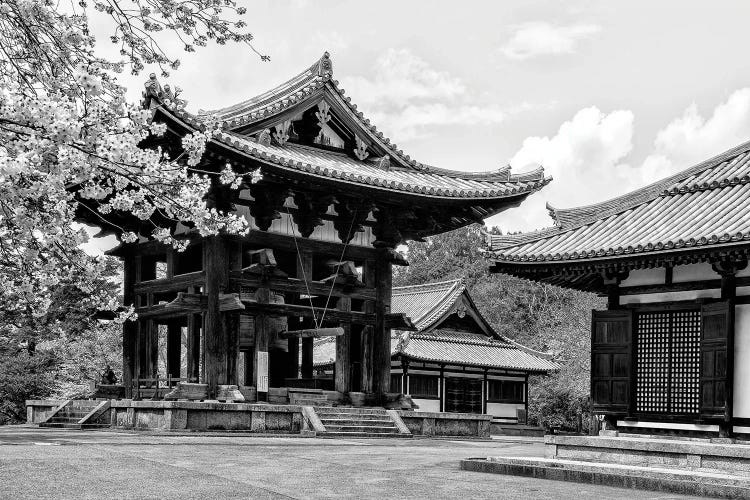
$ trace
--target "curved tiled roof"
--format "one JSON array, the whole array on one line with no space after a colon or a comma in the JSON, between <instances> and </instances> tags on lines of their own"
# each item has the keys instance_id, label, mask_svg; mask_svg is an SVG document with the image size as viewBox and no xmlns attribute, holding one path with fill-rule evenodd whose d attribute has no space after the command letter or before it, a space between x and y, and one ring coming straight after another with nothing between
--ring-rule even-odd
<instances>
[{"instance_id":1,"label":"curved tiled roof","mask_svg":"<svg viewBox=\"0 0 750 500\"><path fill-rule=\"evenodd\" d=\"M448 281L399 287L393 287L391 311L403 313L412 320L419 332L431 326L447 312L466 289L463 279L457 279Z\"/></svg>"},{"instance_id":2,"label":"curved tiled roof","mask_svg":"<svg viewBox=\"0 0 750 500\"><path fill-rule=\"evenodd\" d=\"M490 236L488 257L499 262L545 262L586 260L658 252L671 252L694 247L724 245L728 246L750 244L750 141L668 178L623 196L599 204L567 210L554 210L555 227L531 233L506 236Z\"/></svg>"},{"instance_id":3,"label":"curved tiled roof","mask_svg":"<svg viewBox=\"0 0 750 500\"><path fill-rule=\"evenodd\" d=\"M526 371L540 373L559 369L558 365L549 359L550 355L532 350L496 334L496 338L490 338L481 333L461 332L440 327L440 321L456 304L463 294L467 293L463 278L447 281L393 288L391 311L406 314L418 328L418 332L393 331L391 337L391 356L402 355L416 360L461 365ZM314 341L314 365L320 367L332 365L335 360L335 337L329 337Z\"/></svg>"},{"instance_id":4,"label":"curved tiled roof","mask_svg":"<svg viewBox=\"0 0 750 500\"><path fill-rule=\"evenodd\" d=\"M526 352L506 342L494 339L483 339L476 335L438 329L429 333L410 334L407 342L403 343L400 352L410 358L422 361L504 369L512 369L533 372L556 371L560 367L554 362Z\"/></svg>"},{"instance_id":5,"label":"curved tiled roof","mask_svg":"<svg viewBox=\"0 0 750 500\"><path fill-rule=\"evenodd\" d=\"M509 166L486 172L465 172L438 168L418 162L401 150L371 124L344 93L333 78L332 64L327 52L321 59L295 77L269 91L238 104L213 111L201 111L196 115L174 108L170 111L194 128L201 128L209 121L218 121L227 132L220 134L215 140L236 148L256 158L310 173L328 176L354 182L373 184L387 188L448 197L504 197L533 192L552 180L545 177L541 167L528 172L513 175ZM295 108L306 109L323 99L342 109L371 144L367 147L381 155L387 155L396 168L386 170L375 166L374 162L358 162L345 154L339 155L317 148L303 156L298 147L288 143L283 146L262 146L248 136L248 130L252 131L254 125L263 129L268 126L268 120ZM240 129L244 135L237 134ZM350 162L342 161L348 157Z\"/></svg>"}]
</instances>

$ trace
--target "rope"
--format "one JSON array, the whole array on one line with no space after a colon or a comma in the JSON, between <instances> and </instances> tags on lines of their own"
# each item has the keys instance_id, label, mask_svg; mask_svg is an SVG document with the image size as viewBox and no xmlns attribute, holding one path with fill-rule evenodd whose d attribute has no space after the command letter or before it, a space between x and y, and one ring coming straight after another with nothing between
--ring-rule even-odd
<instances>
[{"instance_id":1,"label":"rope","mask_svg":"<svg viewBox=\"0 0 750 500\"><path fill-rule=\"evenodd\" d=\"M287 205L286 210L288 215L287 222L287 226L289 230L291 230L298 258L302 272L303 280L306 288L309 301L316 329L319 329L322 322L322 318L320 323L318 322L307 279L305 271L305 266L302 259L297 240L296 233L295 229L291 225L291 221L292 217L289 211L289 207Z\"/></svg>"},{"instance_id":2,"label":"rope","mask_svg":"<svg viewBox=\"0 0 750 500\"><path fill-rule=\"evenodd\" d=\"M325 305L321 320L321 324L322 324L328 309L329 302L333 292L338 275L341 264L350 240L351 232L353 228L357 213L359 207L355 207L351 223L350 224L345 243L334 274L334 279L331 286Z\"/></svg>"}]
</instances>

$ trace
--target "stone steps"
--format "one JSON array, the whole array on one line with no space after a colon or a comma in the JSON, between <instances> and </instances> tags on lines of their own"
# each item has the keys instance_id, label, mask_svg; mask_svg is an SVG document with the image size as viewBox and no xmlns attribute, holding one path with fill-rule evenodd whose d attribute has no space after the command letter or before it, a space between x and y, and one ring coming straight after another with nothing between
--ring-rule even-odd
<instances>
[{"instance_id":1,"label":"stone steps","mask_svg":"<svg viewBox=\"0 0 750 500\"><path fill-rule=\"evenodd\" d=\"M39 424L40 427L81 429L88 429L109 427L109 424L91 423L78 423L87 416L100 405L101 401L75 400L69 402L66 406L62 408L53 416L46 421Z\"/></svg>"},{"instance_id":2,"label":"stone steps","mask_svg":"<svg viewBox=\"0 0 750 500\"><path fill-rule=\"evenodd\" d=\"M386 410L379 408L324 407L315 407L314 409L325 430L317 434L324 437L348 437L352 438L391 437L411 437L411 433L402 433L396 422Z\"/></svg>"},{"instance_id":3,"label":"stone steps","mask_svg":"<svg viewBox=\"0 0 750 500\"><path fill-rule=\"evenodd\" d=\"M412 438L412 434L392 433L375 433L353 432L326 432L322 433L317 433L318 437L331 438L401 438Z\"/></svg>"},{"instance_id":4,"label":"stone steps","mask_svg":"<svg viewBox=\"0 0 750 500\"><path fill-rule=\"evenodd\" d=\"M398 433L398 429L395 425L387 426L359 425L332 425L324 424L326 428L327 432L336 432L359 433L368 433L387 434Z\"/></svg>"},{"instance_id":5,"label":"stone steps","mask_svg":"<svg viewBox=\"0 0 750 500\"><path fill-rule=\"evenodd\" d=\"M744 473L750 477L750 445L737 443L720 443L709 441L624 437L594 436L545 436L545 458L596 463L605 463L638 467L650 467L689 470L710 473Z\"/></svg>"},{"instance_id":6,"label":"stone steps","mask_svg":"<svg viewBox=\"0 0 750 500\"><path fill-rule=\"evenodd\" d=\"M461 461L461 469L469 471L526 476L534 478L598 484L619 487L641 489L674 493L722 498L738 499L750 498L750 477L732 474L649 466L642 466L570 460L529 457L520 458L508 457L492 457L488 458L469 458Z\"/></svg>"},{"instance_id":7,"label":"stone steps","mask_svg":"<svg viewBox=\"0 0 750 500\"><path fill-rule=\"evenodd\" d=\"M364 417L359 419L355 418L330 418L320 417L321 422L327 427L330 425L332 426L341 425L372 425L376 426L381 425L392 425L393 421L389 418L374 418Z\"/></svg>"}]
</instances>

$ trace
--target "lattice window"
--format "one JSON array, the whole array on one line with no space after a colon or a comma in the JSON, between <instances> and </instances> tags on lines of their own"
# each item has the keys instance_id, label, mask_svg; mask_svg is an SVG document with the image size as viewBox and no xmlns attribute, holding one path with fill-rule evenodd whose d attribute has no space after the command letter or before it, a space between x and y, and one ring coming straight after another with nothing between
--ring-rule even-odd
<instances>
[{"instance_id":1,"label":"lattice window","mask_svg":"<svg viewBox=\"0 0 750 500\"><path fill-rule=\"evenodd\" d=\"M663 413L686 414L697 413L699 409L700 320L700 311L670 311L639 314L637 323L636 382L636 411L647 413Z\"/></svg>"}]
</instances>

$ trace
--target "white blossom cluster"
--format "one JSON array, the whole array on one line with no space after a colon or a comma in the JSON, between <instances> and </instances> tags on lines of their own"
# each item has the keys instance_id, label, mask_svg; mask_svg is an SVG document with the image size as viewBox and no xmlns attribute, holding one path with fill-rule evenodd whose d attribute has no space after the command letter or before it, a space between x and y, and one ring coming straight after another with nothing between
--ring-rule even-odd
<instances>
[{"instance_id":1,"label":"white blossom cluster","mask_svg":"<svg viewBox=\"0 0 750 500\"><path fill-rule=\"evenodd\" d=\"M199 234L244 233L249 229L246 219L208 208L204 197L214 178L237 189L244 180L235 174L205 172L196 168L215 129L189 135L182 141L183 154L174 158L159 148L142 148L143 141L155 141L167 131L164 124L152 122L152 112L126 103L125 90L117 85L114 76L128 66L137 74L149 62L177 69L180 62L164 54L148 33L163 31L179 32L193 46L202 46L207 40L248 42L250 36L238 34L238 26L221 16L222 9L239 12L232 1L196 0L140 0L140 11L129 4L120 9L117 0L93 1L93 8L111 16L115 30L111 41L122 44L124 61L106 61L94 56L94 41L87 26L86 1L79 2L69 12L49 0L0 0L0 199L0 302L7 306L0 313L0 324L11 313L31 318L46 314L56 289L65 284L88 293L99 309L117 310L119 300L98 290L106 259L89 258L79 248L89 238L76 220L95 221L103 230L117 233L124 243L135 243L141 238L152 238L182 250L187 242L175 238L171 230L179 221L192 225ZM118 316L121 321L133 315L127 310ZM248 176L247 182L257 182L258 172Z\"/></svg>"}]
</instances>

